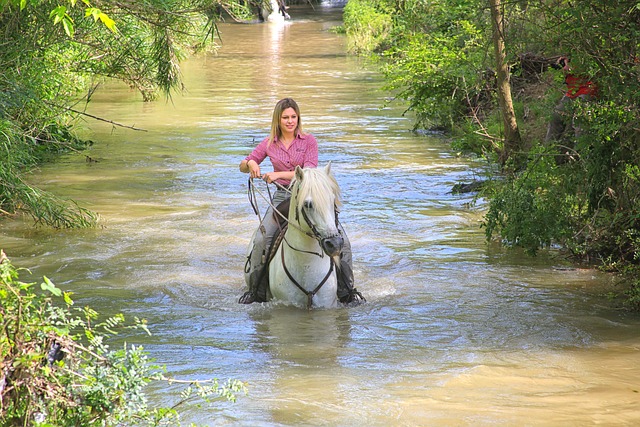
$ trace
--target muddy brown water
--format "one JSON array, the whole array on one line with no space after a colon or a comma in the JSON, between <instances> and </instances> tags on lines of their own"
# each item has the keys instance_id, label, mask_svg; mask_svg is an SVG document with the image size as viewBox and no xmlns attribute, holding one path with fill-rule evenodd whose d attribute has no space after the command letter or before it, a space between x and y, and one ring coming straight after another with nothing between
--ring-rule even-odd
<instances>
[{"instance_id":1,"label":"muddy brown water","mask_svg":"<svg viewBox=\"0 0 640 427\"><path fill-rule=\"evenodd\" d=\"M33 181L61 196L73 198L102 215L103 229L61 231L34 229L27 220L0 223L1 246L18 266L29 267L36 278L45 275L99 312L148 318L153 336L136 334L125 337L128 343L142 344L175 377L184 379L233 378L246 381L250 394L234 403L221 402L210 406L184 405L183 420L212 425L248 426L589 425L634 425L640 422L640 317L613 308L601 294L609 288L611 278L594 270L572 269L560 258L543 254L535 259L485 243L480 223L484 204L469 205L473 198L448 193L454 184L475 177L473 161L455 156L441 137L410 133L412 122L400 105L385 106L381 76L366 61L347 55L345 37L329 30L341 20L339 7L291 8L293 19L287 26L220 24L223 44L216 55L190 60L183 70L187 91L168 102L143 103L138 94L116 83L103 86L94 96L89 113L148 130L142 133L87 120L86 133L97 143L86 153L98 162L85 163L84 154L71 155L34 173ZM305 128L320 140L320 164L330 162L343 190L345 205L341 216L353 245L356 281L369 303L354 308L308 311L273 303L245 306L235 303L243 289L242 269L247 245L256 221L246 199L247 176L238 172L238 163L268 131L273 104L288 95L299 101ZM180 387L156 384L149 389L153 403L175 404Z\"/></svg>"}]
</instances>

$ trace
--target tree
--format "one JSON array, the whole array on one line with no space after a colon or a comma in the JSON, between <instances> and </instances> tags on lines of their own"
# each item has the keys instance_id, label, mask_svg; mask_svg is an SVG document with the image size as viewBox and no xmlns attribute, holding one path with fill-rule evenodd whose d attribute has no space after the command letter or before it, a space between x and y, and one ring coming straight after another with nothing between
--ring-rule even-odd
<instances>
[{"instance_id":1,"label":"tree","mask_svg":"<svg viewBox=\"0 0 640 427\"><path fill-rule=\"evenodd\" d=\"M629 302L640 308L640 130L637 125L640 121L640 6L637 0L586 0L542 2L520 1L505 3L498 0L401 0L350 0L350 12L366 14L370 7L394 17L386 38L376 40L376 48L391 89L396 97L407 101L408 109L416 113L416 127L436 124L450 132L455 151L471 151L501 165L501 177L482 187L490 208L485 216L487 239L497 238L509 246L520 246L533 254L543 247L560 246L579 259L598 263L609 270L632 272ZM543 143L551 112L567 89L564 76L550 68L559 56L570 56L573 73L597 84L599 93L595 100L573 102L563 112L568 130L558 143L571 152L567 162L560 165L553 161L560 148Z\"/></svg>"},{"instance_id":2,"label":"tree","mask_svg":"<svg viewBox=\"0 0 640 427\"><path fill-rule=\"evenodd\" d=\"M504 125L504 145L499 157L500 163L504 166L509 159L514 157L517 152L521 150L522 141L518 127L511 94L510 75L509 66L506 58L504 17L500 0L489 0L491 12L493 32L493 41L495 56L497 76L497 85L498 101Z\"/></svg>"}]
</instances>

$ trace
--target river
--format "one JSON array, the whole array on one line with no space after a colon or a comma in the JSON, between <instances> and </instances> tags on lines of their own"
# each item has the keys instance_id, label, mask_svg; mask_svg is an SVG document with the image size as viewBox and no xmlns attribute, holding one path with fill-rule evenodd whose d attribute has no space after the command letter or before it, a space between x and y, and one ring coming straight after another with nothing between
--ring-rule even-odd
<instances>
[{"instance_id":1,"label":"river","mask_svg":"<svg viewBox=\"0 0 640 427\"><path fill-rule=\"evenodd\" d=\"M89 113L147 130L136 131L87 120L86 133L97 143L86 153L68 155L34 173L33 181L63 197L72 198L101 215L101 227L90 230L51 230L33 227L27 219L0 223L1 246L17 266L30 268L34 277L47 276L61 288L75 292L77 300L105 314L123 313L148 319L153 336L137 334L126 337L130 344L141 344L172 376L183 379L232 378L246 381L250 393L234 402L183 406L182 420L217 426L328 426L637 425L640 421L640 316L616 309L602 294L611 288L611 277L593 270L569 268L562 258L545 253L533 258L486 243L480 226L484 205L470 196L450 194L452 185L472 179L479 165L453 154L443 137L411 133L412 122L398 103L386 106L381 77L366 61L348 55L346 38L330 30L342 20L339 7L291 7L292 20L286 26L221 23L222 45L217 54L193 59L184 64L185 94L146 104L137 93L119 84L106 84L94 94ZM247 176L238 172L239 162L268 131L274 102L287 95L300 103L304 127L319 140L321 166L330 161L345 198L341 218L352 242L357 286L369 302L358 307L308 311L273 303L245 306L236 303L244 288L242 271L247 244L257 223L246 198ZM153 402L175 404L180 387L157 384L149 389Z\"/></svg>"}]
</instances>

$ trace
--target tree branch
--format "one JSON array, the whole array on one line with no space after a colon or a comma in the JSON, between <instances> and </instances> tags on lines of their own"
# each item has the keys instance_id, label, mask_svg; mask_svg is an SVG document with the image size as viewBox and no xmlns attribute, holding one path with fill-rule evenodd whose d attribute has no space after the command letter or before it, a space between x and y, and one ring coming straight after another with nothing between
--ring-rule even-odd
<instances>
[{"instance_id":1,"label":"tree branch","mask_svg":"<svg viewBox=\"0 0 640 427\"><path fill-rule=\"evenodd\" d=\"M62 106L51 103L44 101L47 103L58 108L61 108L71 112L89 117L99 121L102 121L111 124L115 126L131 129L133 130L147 132L147 129L138 128L134 126L126 125L110 120L99 117L85 112L74 109L70 107Z\"/></svg>"}]
</instances>

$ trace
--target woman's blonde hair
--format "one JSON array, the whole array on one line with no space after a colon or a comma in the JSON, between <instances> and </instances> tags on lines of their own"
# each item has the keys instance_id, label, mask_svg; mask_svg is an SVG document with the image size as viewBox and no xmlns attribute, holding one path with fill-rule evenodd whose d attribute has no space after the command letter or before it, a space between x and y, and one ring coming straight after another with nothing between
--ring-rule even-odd
<instances>
[{"instance_id":1,"label":"woman's blonde hair","mask_svg":"<svg viewBox=\"0 0 640 427\"><path fill-rule=\"evenodd\" d=\"M282 136L282 131L280 125L281 118L284 110L289 108L293 108L298 118L297 128L294 131L294 135L295 137L298 133L303 134L302 123L301 121L300 110L296 102L291 98L285 98L278 101L274 109L273 114L270 134L269 137L269 144L273 142L276 138Z\"/></svg>"}]
</instances>

